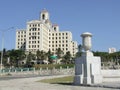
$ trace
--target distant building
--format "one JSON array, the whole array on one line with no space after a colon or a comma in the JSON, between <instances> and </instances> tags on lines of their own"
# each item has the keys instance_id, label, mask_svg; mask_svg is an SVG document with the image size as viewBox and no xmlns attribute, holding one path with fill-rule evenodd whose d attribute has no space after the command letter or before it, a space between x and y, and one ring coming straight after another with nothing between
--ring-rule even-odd
<instances>
[{"instance_id":1,"label":"distant building","mask_svg":"<svg viewBox=\"0 0 120 90\"><path fill-rule=\"evenodd\" d=\"M47 10L42 10L40 14L40 18L39 20L35 20L29 21L27 23L26 29L21 29L16 31L16 49L21 49L26 51L27 52L31 52L36 53L37 50L42 50L46 52L48 52L48 50L51 50L54 54L58 48L62 48L61 49L65 55L66 53L66 52L70 51L70 52L73 57L76 53L77 51L76 47L77 49L77 42L72 40L72 33L69 31L59 31L59 26L57 24L53 24L51 23L49 14Z\"/></svg>"},{"instance_id":2,"label":"distant building","mask_svg":"<svg viewBox=\"0 0 120 90\"><path fill-rule=\"evenodd\" d=\"M116 48L109 48L108 52L111 53L115 53L116 52Z\"/></svg>"}]
</instances>

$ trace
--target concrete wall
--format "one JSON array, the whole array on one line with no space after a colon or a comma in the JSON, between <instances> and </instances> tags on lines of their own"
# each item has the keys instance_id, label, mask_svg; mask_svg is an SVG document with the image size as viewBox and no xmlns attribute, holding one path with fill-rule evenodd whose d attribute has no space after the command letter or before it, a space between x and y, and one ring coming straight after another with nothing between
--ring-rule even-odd
<instances>
[{"instance_id":1,"label":"concrete wall","mask_svg":"<svg viewBox=\"0 0 120 90\"><path fill-rule=\"evenodd\" d=\"M105 77L120 77L120 69L114 70L110 69L112 70L101 70L101 72L104 78Z\"/></svg>"},{"instance_id":2,"label":"concrete wall","mask_svg":"<svg viewBox=\"0 0 120 90\"><path fill-rule=\"evenodd\" d=\"M120 82L120 69L115 70L111 69L107 70L101 70L101 72L103 76L103 82Z\"/></svg>"}]
</instances>

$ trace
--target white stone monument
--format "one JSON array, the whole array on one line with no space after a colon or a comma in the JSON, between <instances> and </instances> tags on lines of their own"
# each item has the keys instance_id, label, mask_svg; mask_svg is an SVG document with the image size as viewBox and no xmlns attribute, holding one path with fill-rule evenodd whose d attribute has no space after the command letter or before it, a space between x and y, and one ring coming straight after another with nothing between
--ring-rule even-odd
<instances>
[{"instance_id":1,"label":"white stone monument","mask_svg":"<svg viewBox=\"0 0 120 90\"><path fill-rule=\"evenodd\" d=\"M81 84L86 85L95 84L102 83L101 67L101 58L96 56L93 56L93 53L90 51L92 46L91 40L92 34L88 32L86 32L81 35L82 39L82 47L84 48L84 52L83 52L81 57L77 58L75 61L75 72L74 83L75 85L79 85Z\"/></svg>"}]
</instances>

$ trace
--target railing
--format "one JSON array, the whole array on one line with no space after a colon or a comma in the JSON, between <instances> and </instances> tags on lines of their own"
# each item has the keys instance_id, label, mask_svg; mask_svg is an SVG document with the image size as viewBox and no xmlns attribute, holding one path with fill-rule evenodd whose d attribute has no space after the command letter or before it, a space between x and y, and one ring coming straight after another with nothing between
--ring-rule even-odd
<instances>
[{"instance_id":1,"label":"railing","mask_svg":"<svg viewBox=\"0 0 120 90\"><path fill-rule=\"evenodd\" d=\"M72 68L68 66L66 67L68 68L62 68L64 67L57 68L53 67L52 69L47 67L45 68L41 68L37 69L33 68L18 68L6 69L2 69L2 71L0 73L2 75L32 75L30 74L35 75L55 75L68 74L74 74L74 70L75 71L73 67Z\"/></svg>"}]
</instances>

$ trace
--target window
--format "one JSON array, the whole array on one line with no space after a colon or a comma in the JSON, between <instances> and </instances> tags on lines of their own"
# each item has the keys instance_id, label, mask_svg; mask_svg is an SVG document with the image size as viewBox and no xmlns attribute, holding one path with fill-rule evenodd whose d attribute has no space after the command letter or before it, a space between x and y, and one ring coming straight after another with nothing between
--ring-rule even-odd
<instances>
[{"instance_id":1,"label":"window","mask_svg":"<svg viewBox=\"0 0 120 90\"><path fill-rule=\"evenodd\" d=\"M65 49L68 50L68 48Z\"/></svg>"},{"instance_id":2,"label":"window","mask_svg":"<svg viewBox=\"0 0 120 90\"><path fill-rule=\"evenodd\" d=\"M38 47L39 49L39 44Z\"/></svg>"},{"instance_id":3,"label":"window","mask_svg":"<svg viewBox=\"0 0 120 90\"><path fill-rule=\"evenodd\" d=\"M45 19L45 15L43 13L42 17L43 21Z\"/></svg>"}]
</instances>

